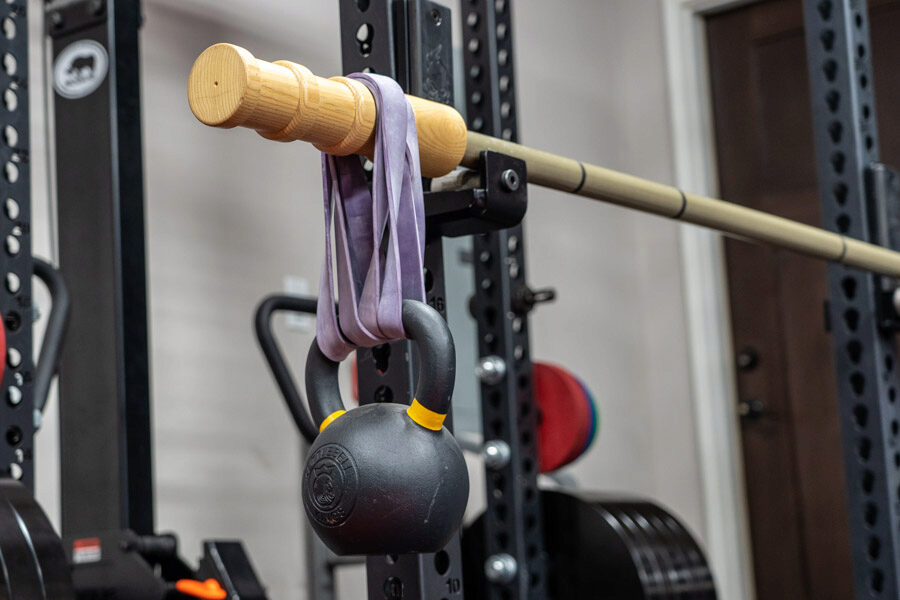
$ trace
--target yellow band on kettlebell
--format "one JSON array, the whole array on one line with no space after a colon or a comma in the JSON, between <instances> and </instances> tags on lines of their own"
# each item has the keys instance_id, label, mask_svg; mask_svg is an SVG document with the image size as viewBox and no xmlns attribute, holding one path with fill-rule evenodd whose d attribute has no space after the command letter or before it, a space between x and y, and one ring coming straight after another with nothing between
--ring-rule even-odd
<instances>
[{"instance_id":1,"label":"yellow band on kettlebell","mask_svg":"<svg viewBox=\"0 0 900 600\"><path fill-rule=\"evenodd\" d=\"M425 428L437 431L441 430L443 423L446 418L446 414L442 414L431 410L427 408L414 399L407 411L408 414L413 421Z\"/></svg>"},{"instance_id":2,"label":"yellow band on kettlebell","mask_svg":"<svg viewBox=\"0 0 900 600\"><path fill-rule=\"evenodd\" d=\"M346 410L337 410L324 419L319 428L320 433L335 420L346 412Z\"/></svg>"}]
</instances>

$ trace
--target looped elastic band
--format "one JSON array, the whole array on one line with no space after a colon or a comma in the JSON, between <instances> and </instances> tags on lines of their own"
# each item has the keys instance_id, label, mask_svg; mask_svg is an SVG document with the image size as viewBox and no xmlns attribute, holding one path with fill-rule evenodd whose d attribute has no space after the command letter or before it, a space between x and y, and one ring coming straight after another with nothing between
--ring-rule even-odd
<instances>
[{"instance_id":1,"label":"looped elastic band","mask_svg":"<svg viewBox=\"0 0 900 600\"><path fill-rule=\"evenodd\" d=\"M357 73L348 77L364 85L373 95L377 109L371 192L359 157L323 154L322 160L326 237L326 247L318 298L317 340L323 354L338 363L357 347L370 347L406 337L402 321L402 302L406 299L424 302L424 268L425 220L414 113L398 83L384 76ZM337 312L335 308L335 283L337 287ZM334 229L334 249L332 245L332 221Z\"/></svg>"}]
</instances>

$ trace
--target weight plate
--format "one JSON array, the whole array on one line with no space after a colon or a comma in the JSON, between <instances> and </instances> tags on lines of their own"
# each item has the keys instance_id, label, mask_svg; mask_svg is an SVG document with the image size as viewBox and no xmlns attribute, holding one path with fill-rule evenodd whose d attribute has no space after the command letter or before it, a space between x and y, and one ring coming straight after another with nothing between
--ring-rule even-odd
<instances>
[{"instance_id":1,"label":"weight plate","mask_svg":"<svg viewBox=\"0 0 900 600\"><path fill-rule=\"evenodd\" d=\"M688 597L683 594L690 587L688 579L687 559L671 542L671 537L667 531L658 529L646 516L646 503L627 503L622 505L622 509L646 531L649 538L654 540L653 547L659 558L661 563L665 565L666 571L666 578L669 583L669 587L675 598L684 599Z\"/></svg>"},{"instance_id":2,"label":"weight plate","mask_svg":"<svg viewBox=\"0 0 900 600\"><path fill-rule=\"evenodd\" d=\"M591 417L590 426L588 436L584 446L580 452L581 456L590 448L597 436L600 426L600 418L599 409L596 403L596 400L584 381L579 377L575 377L582 389L590 411Z\"/></svg>"},{"instance_id":3,"label":"weight plate","mask_svg":"<svg viewBox=\"0 0 900 600\"><path fill-rule=\"evenodd\" d=\"M541 416L538 431L538 444L540 471L545 473L561 468L578 458L589 436L591 415L584 391L575 377L560 367L544 363L533 363L533 376L535 397Z\"/></svg>"},{"instance_id":4,"label":"weight plate","mask_svg":"<svg viewBox=\"0 0 900 600\"><path fill-rule=\"evenodd\" d=\"M5 577L2 600L70 600L74 598L70 573L60 539L29 490L20 483L10 479L0 479L0 559Z\"/></svg>"},{"instance_id":5,"label":"weight plate","mask_svg":"<svg viewBox=\"0 0 900 600\"><path fill-rule=\"evenodd\" d=\"M613 502L601 502L600 504L623 525L634 543L636 550L642 554L647 565L648 581L648 598L671 600L675 598L667 574L668 566L666 562L662 561L655 548L655 541L647 536L638 523Z\"/></svg>"},{"instance_id":6,"label":"weight plate","mask_svg":"<svg viewBox=\"0 0 900 600\"><path fill-rule=\"evenodd\" d=\"M705 599L715 598L715 587L712 573L701 549L687 529L676 519L658 507L651 507L661 513L659 517L663 524L673 533L679 550L686 555L690 571L691 589L695 591L695 597Z\"/></svg>"},{"instance_id":7,"label":"weight plate","mask_svg":"<svg viewBox=\"0 0 900 600\"><path fill-rule=\"evenodd\" d=\"M667 532L669 543L674 550L684 557L685 567L683 586L685 597L705 600L715 598L715 586L709 566L698 544L684 526L670 514L660 507L652 503L646 503L645 510L656 528Z\"/></svg>"}]
</instances>

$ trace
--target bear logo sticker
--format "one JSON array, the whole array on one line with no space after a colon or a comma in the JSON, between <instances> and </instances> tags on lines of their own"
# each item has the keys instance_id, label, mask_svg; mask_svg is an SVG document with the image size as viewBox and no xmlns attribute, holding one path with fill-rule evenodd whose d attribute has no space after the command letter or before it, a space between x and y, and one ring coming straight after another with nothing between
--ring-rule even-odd
<instances>
[{"instance_id":1,"label":"bear logo sticker","mask_svg":"<svg viewBox=\"0 0 900 600\"><path fill-rule=\"evenodd\" d=\"M108 55L104 47L98 42L86 39L74 42L63 49L57 57L54 66L54 87L58 94L69 99L76 99L85 97L97 90L105 79L108 71Z\"/></svg>"}]
</instances>

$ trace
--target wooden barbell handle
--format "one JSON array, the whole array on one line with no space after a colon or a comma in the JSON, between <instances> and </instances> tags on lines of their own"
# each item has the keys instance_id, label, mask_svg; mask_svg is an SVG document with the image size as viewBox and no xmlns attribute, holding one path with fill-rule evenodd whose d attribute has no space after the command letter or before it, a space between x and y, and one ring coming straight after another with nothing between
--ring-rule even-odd
<instances>
[{"instance_id":1,"label":"wooden barbell handle","mask_svg":"<svg viewBox=\"0 0 900 600\"><path fill-rule=\"evenodd\" d=\"M196 60L189 76L188 97L192 112L205 125L224 128L240 126L256 129L265 138L282 141L304 140L311 143L324 152L338 155L361 154L371 156L374 147L375 101L369 90L360 82L343 77L324 78L314 75L306 67L287 61L268 62L257 59L247 50L231 44L220 43L207 48ZM422 174L426 177L442 176L458 166L466 149L467 129L462 116L451 106L407 95L416 116Z\"/></svg>"}]
</instances>

